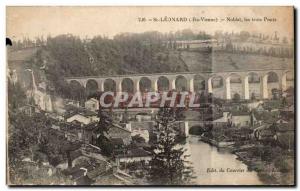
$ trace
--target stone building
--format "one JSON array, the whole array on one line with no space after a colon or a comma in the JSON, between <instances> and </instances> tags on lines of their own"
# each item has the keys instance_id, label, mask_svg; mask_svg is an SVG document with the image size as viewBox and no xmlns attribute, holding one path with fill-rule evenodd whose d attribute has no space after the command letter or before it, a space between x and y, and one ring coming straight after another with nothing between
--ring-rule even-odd
<instances>
[{"instance_id":1,"label":"stone building","mask_svg":"<svg viewBox=\"0 0 300 191\"><path fill-rule=\"evenodd\" d=\"M99 110L99 101L97 99L93 98L90 99L85 102L85 107L86 109L91 111L95 111Z\"/></svg>"},{"instance_id":2,"label":"stone building","mask_svg":"<svg viewBox=\"0 0 300 191\"><path fill-rule=\"evenodd\" d=\"M120 138L122 139L124 144L127 145L129 145L130 144L132 139L131 138L131 131L128 131L130 130L124 128L117 124L113 124L113 126L109 129L108 136L108 137L113 138Z\"/></svg>"}]
</instances>

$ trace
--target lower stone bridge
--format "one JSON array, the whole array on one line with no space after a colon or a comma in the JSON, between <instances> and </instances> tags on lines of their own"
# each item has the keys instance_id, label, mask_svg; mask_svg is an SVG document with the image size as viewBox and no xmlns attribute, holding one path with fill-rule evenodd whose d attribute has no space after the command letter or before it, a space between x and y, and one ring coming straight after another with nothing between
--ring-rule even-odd
<instances>
[{"instance_id":1,"label":"lower stone bridge","mask_svg":"<svg viewBox=\"0 0 300 191\"><path fill-rule=\"evenodd\" d=\"M204 121L192 121L186 120L184 121L178 121L180 129L179 129L182 135L186 136L185 137L189 136L190 132L190 130L194 128L199 129L203 131L210 131L209 126L213 127L211 128L222 127L227 124L226 122L222 122Z\"/></svg>"}]
</instances>

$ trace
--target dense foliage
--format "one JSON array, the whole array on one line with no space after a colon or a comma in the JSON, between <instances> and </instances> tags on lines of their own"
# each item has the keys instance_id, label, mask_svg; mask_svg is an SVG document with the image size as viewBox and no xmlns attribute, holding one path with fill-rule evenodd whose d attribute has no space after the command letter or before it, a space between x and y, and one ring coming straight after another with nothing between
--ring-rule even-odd
<instances>
[{"instance_id":1,"label":"dense foliage","mask_svg":"<svg viewBox=\"0 0 300 191\"><path fill-rule=\"evenodd\" d=\"M103 154L107 156L111 156L113 153L113 145L108 135L109 133L109 129L113 126L113 122L112 117L109 112L103 111L100 106L100 108L98 112L99 121L97 125L96 132L98 136L97 139L97 147L98 145L101 149Z\"/></svg>"},{"instance_id":2,"label":"dense foliage","mask_svg":"<svg viewBox=\"0 0 300 191\"><path fill-rule=\"evenodd\" d=\"M148 73L180 71L187 71L187 67L180 58L180 53L176 51L171 51L164 46L162 34L155 32L150 32L139 34L123 34L115 36L113 40L99 36L89 39L82 40L78 37L70 35L61 35L52 38L48 37L45 43L36 54L32 61L34 67L44 68L45 76L50 81L50 87L59 94L69 96L70 89L71 87L67 86L64 81L64 77L72 76L103 75L142 73Z\"/></svg>"},{"instance_id":3,"label":"dense foliage","mask_svg":"<svg viewBox=\"0 0 300 191\"><path fill-rule=\"evenodd\" d=\"M176 135L174 130L175 114L172 108L162 108L158 113L156 122L157 124L157 128L159 133L159 137L158 141L155 145L155 149L153 151L153 155L152 159L149 163L149 178L150 182L160 185L177 185L186 184L190 183L193 177L193 169L185 159L189 156L185 154L184 148L179 147L175 139Z\"/></svg>"}]
</instances>

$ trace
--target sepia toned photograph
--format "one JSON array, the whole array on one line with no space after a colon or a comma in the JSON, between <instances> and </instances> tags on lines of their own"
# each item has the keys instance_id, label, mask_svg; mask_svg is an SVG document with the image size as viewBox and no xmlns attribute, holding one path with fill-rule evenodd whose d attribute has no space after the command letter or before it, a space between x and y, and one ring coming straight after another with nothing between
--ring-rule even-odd
<instances>
[{"instance_id":1,"label":"sepia toned photograph","mask_svg":"<svg viewBox=\"0 0 300 191\"><path fill-rule=\"evenodd\" d=\"M6 6L6 68L7 90L6 164L6 184L10 186L183 186L295 186L296 163L295 144L295 62L294 7L290 6L225 6L211 7L197 6L31 6Z\"/></svg>"}]
</instances>

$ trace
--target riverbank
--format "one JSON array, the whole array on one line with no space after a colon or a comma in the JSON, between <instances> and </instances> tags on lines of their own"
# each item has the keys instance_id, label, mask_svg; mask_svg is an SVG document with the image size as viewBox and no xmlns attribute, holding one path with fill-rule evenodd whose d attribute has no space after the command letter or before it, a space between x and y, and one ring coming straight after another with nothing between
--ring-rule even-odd
<instances>
[{"instance_id":1,"label":"riverbank","mask_svg":"<svg viewBox=\"0 0 300 191\"><path fill-rule=\"evenodd\" d=\"M199 141L206 143L215 147L219 150L225 150L237 156L237 160L239 160L247 166L249 171L255 171L258 175L263 184L268 185L293 185L294 181L294 173L293 169L291 170L290 164L293 164L293 157L287 157L283 150L278 147L271 147L259 144L260 143L249 143L243 144L240 142L238 143L230 141L218 141L214 139L203 136L200 136ZM289 162L285 162L288 158Z\"/></svg>"},{"instance_id":2,"label":"riverbank","mask_svg":"<svg viewBox=\"0 0 300 191\"><path fill-rule=\"evenodd\" d=\"M253 146L245 148L241 148L237 147L236 149L231 152L236 155L238 160L242 161L242 162L248 166L249 170L253 170L257 172L259 177L264 184L269 185L293 185L294 179L294 174L293 170L289 170L290 167L286 167L292 163L294 163L293 158L290 157L285 155L282 155L281 152L278 152L278 156L272 159L273 158L266 160L262 160L260 156L253 156L251 149L252 150L257 149L257 145L253 145ZM288 163L284 163L287 159L291 162ZM269 157L267 156L262 156L265 157Z\"/></svg>"},{"instance_id":3,"label":"riverbank","mask_svg":"<svg viewBox=\"0 0 300 191\"><path fill-rule=\"evenodd\" d=\"M232 141L219 141L205 137L206 136L200 136L199 140L213 146L217 147L219 149L225 149L231 151L233 148L234 142Z\"/></svg>"}]
</instances>

